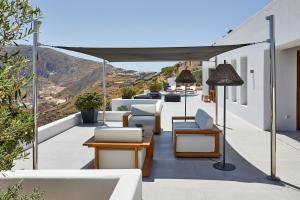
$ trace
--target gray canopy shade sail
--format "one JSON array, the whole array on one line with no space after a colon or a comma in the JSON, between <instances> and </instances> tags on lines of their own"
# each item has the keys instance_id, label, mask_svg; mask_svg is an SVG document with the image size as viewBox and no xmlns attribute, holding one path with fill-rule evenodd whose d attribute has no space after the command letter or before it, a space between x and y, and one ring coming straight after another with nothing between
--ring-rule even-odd
<instances>
[{"instance_id":1,"label":"gray canopy shade sail","mask_svg":"<svg viewBox=\"0 0 300 200\"><path fill-rule=\"evenodd\" d=\"M137 48L103 48L81 47L53 46L53 47L68 50L82 53L104 59L110 62L140 62L163 61L175 61L196 60L203 61L208 60L213 57L228 51L249 45L251 45L251 43L247 44L228 45L214 46L205 46L183 47L155 47L143 48L144 47Z\"/></svg>"}]
</instances>

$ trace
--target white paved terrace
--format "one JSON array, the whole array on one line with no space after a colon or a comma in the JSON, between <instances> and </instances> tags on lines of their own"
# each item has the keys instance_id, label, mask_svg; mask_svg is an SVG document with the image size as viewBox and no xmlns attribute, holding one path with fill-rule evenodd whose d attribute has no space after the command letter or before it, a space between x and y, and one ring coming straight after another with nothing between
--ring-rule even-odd
<instances>
[{"instance_id":1,"label":"white paved terrace","mask_svg":"<svg viewBox=\"0 0 300 200\"><path fill-rule=\"evenodd\" d=\"M212 164L217 160L213 159L182 158L178 159L173 156L170 132L171 128L171 116L180 115L184 115L184 100L180 103L164 103L162 115L162 122L163 134L155 137L155 150L152 174L151 177L144 178L143 183L143 195L145 200L158 199L245 199L252 199L293 200L300 199L300 132L279 133L277 137L277 172L282 181L280 182L270 182L266 178L270 170L270 152L269 133L258 129L254 126L234 115L229 112L227 116L227 161L236 164L236 170L231 172L224 172L213 169ZM95 126L76 126L46 141L39 145L39 167L43 169L75 169L87 167L93 158L93 150L82 146L83 142L93 135L93 128ZM188 115L194 115L198 107L204 109L214 117L214 103L203 103L198 95L197 97L188 97ZM30 169L32 161L30 158L23 161L17 161L15 169ZM112 126L119 126L122 124L121 123L108 123ZM220 122L222 121L221 110L220 108Z\"/></svg>"}]
</instances>

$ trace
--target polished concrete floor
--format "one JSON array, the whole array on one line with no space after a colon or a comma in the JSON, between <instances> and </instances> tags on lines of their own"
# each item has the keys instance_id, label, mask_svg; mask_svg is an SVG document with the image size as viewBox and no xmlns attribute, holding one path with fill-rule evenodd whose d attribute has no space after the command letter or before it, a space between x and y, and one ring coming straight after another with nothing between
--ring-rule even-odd
<instances>
[{"instance_id":1,"label":"polished concrete floor","mask_svg":"<svg viewBox=\"0 0 300 200\"><path fill-rule=\"evenodd\" d=\"M230 172L226 172L215 170L212 166L218 159L175 158L172 151L171 130L171 116L180 115L184 115L184 101L177 103L168 102L164 104L162 115L162 125L163 133L155 137L155 148L152 175L143 179L143 195L145 200L156 199L245 199L289 199L293 200L300 199L300 132L295 132L279 133L277 136L277 174L282 180L278 182L269 181L266 177L270 174L270 137L269 133L261 130L232 114L228 112L227 128L227 143L226 148L227 161L235 164L236 170ZM94 126L77 126L41 144L40 145L40 168L55 169L71 169L86 168L94 156L92 150L82 146L83 142L93 135L93 130ZM214 117L214 104L201 102L198 95L197 97L188 97L188 106L187 115L194 115L199 107L204 109ZM16 169L30 169L31 165L31 159L17 162ZM112 126L117 126L121 124L113 123ZM220 116L220 123L222 120L222 116ZM220 129L224 128L220 125Z\"/></svg>"}]
</instances>

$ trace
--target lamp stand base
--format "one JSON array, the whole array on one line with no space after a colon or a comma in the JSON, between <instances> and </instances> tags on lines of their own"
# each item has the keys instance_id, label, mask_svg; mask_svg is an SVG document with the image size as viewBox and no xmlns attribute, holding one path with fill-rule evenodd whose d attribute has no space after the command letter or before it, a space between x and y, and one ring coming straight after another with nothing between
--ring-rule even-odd
<instances>
[{"instance_id":1,"label":"lamp stand base","mask_svg":"<svg viewBox=\"0 0 300 200\"><path fill-rule=\"evenodd\" d=\"M271 181L281 181L279 177L275 176L276 177L272 176L267 176L266 178Z\"/></svg>"},{"instance_id":2,"label":"lamp stand base","mask_svg":"<svg viewBox=\"0 0 300 200\"><path fill-rule=\"evenodd\" d=\"M223 171L232 171L236 169L235 165L234 165L230 163L216 162L218 163L214 163L213 166L215 169Z\"/></svg>"}]
</instances>

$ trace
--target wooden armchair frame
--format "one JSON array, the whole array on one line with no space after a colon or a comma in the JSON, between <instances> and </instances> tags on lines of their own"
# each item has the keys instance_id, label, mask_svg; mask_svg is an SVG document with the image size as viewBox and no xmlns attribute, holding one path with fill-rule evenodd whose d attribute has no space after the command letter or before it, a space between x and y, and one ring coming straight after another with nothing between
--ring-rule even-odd
<instances>
[{"instance_id":1,"label":"wooden armchair frame","mask_svg":"<svg viewBox=\"0 0 300 200\"><path fill-rule=\"evenodd\" d=\"M155 116L155 123L153 133L156 134L160 134L161 132L161 117L160 113L155 113L154 118ZM129 117L131 116L131 112L126 112L123 116L123 127L128 127L129 125Z\"/></svg>"},{"instance_id":2,"label":"wooden armchair frame","mask_svg":"<svg viewBox=\"0 0 300 200\"><path fill-rule=\"evenodd\" d=\"M193 120L196 118L193 116L186 116L188 117L180 116L175 116L173 117L172 118L172 134L173 134L174 131L174 135L172 135L173 138L174 143L173 148L174 146L174 153L176 157L220 157L220 137L221 131L214 125L212 129L202 130L201 129L197 130L190 130L186 129L186 130L181 129L179 130L175 130L173 129L173 125L174 121L181 120ZM178 152L176 151L177 147L177 136L178 134L183 135L183 134L187 134L192 135L190 134L199 135L214 136L215 142L214 140L215 148L214 146L214 151L210 152Z\"/></svg>"}]
</instances>

